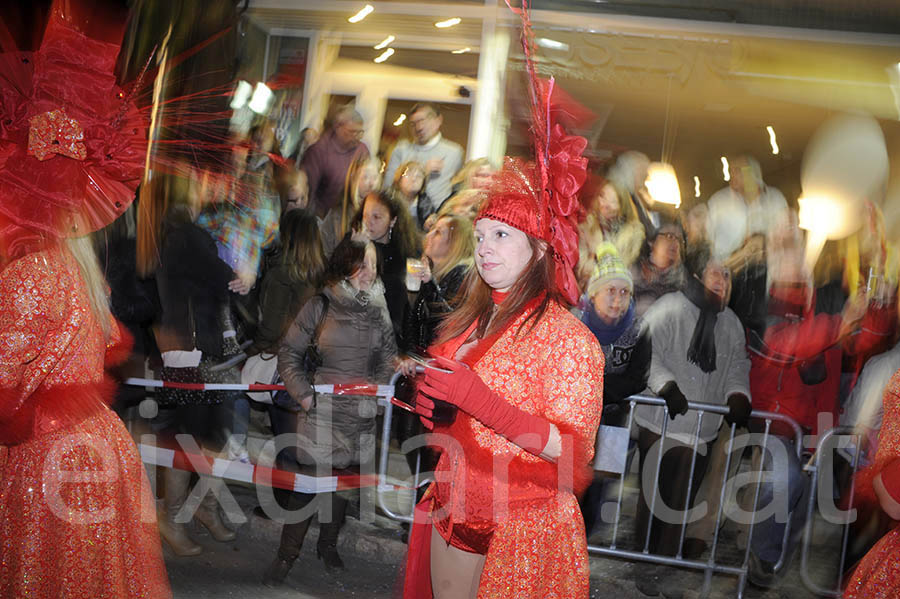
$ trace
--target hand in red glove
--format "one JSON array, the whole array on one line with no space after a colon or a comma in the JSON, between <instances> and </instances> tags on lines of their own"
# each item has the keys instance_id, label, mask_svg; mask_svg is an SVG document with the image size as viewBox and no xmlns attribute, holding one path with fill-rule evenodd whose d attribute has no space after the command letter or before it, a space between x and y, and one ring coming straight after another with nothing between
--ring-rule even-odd
<instances>
[{"instance_id":1,"label":"hand in red glove","mask_svg":"<svg viewBox=\"0 0 900 599\"><path fill-rule=\"evenodd\" d=\"M419 416L421 422L428 431L433 430L434 424L431 419L433 415L434 406L434 402L420 391L416 396L415 407L416 412Z\"/></svg>"},{"instance_id":2,"label":"hand in red glove","mask_svg":"<svg viewBox=\"0 0 900 599\"><path fill-rule=\"evenodd\" d=\"M423 416L430 417L434 407L429 398L445 401L458 407L483 423L487 427L504 436L526 450L539 456L546 446L550 435L550 423L546 419L526 412L510 404L488 388L478 375L461 362L440 357L435 359L438 366L450 372L444 372L431 368L426 369L424 381L420 387L420 393L417 399L417 411Z\"/></svg>"}]
</instances>

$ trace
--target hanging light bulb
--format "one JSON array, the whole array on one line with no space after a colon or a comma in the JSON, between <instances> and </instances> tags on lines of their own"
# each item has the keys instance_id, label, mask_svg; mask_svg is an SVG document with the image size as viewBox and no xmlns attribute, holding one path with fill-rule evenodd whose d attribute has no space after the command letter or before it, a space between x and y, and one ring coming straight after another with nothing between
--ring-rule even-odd
<instances>
[{"instance_id":1,"label":"hanging light bulb","mask_svg":"<svg viewBox=\"0 0 900 599\"><path fill-rule=\"evenodd\" d=\"M405 113L401 113L397 119L393 122L393 126L398 126L398 127L403 124L406 120L407 116Z\"/></svg>"},{"instance_id":2,"label":"hanging light bulb","mask_svg":"<svg viewBox=\"0 0 900 599\"><path fill-rule=\"evenodd\" d=\"M392 56L395 52L393 48L387 48L383 53L374 59L374 63L381 63L385 61Z\"/></svg>"},{"instance_id":3,"label":"hanging light bulb","mask_svg":"<svg viewBox=\"0 0 900 599\"><path fill-rule=\"evenodd\" d=\"M648 168L648 174L645 184L648 191L655 202L671 205L677 208L681 203L681 196L676 174L673 167L669 164L658 162L652 162Z\"/></svg>"},{"instance_id":4,"label":"hanging light bulb","mask_svg":"<svg viewBox=\"0 0 900 599\"><path fill-rule=\"evenodd\" d=\"M461 18L457 17L454 17L449 19L435 23L434 26L438 28L448 28L457 25L461 22Z\"/></svg>"},{"instance_id":5,"label":"hanging light bulb","mask_svg":"<svg viewBox=\"0 0 900 599\"><path fill-rule=\"evenodd\" d=\"M700 180L698 176L693 176L695 188L694 189L696 198L700 198L701 193L700 188Z\"/></svg>"},{"instance_id":6,"label":"hanging light bulb","mask_svg":"<svg viewBox=\"0 0 900 599\"><path fill-rule=\"evenodd\" d=\"M721 156L721 162L722 164L724 181L730 181L730 172L728 160L725 156Z\"/></svg>"}]
</instances>

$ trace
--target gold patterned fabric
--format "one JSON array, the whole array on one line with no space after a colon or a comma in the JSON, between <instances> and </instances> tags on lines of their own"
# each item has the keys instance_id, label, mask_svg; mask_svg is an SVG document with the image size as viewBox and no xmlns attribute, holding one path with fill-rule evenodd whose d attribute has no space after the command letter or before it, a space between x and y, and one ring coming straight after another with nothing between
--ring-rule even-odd
<instances>
[{"instance_id":1,"label":"gold patterned fabric","mask_svg":"<svg viewBox=\"0 0 900 599\"><path fill-rule=\"evenodd\" d=\"M503 399L525 411L545 417L559 429L563 438L563 456L554 464L524 450L461 411L451 427L435 427L435 433L448 435L435 474L433 524L444 539L455 544L454 537L484 541L486 558L478 593L479 599L508 598L577 598L589 595L589 567L584 525L575 494L590 479L594 444L602 406L603 353L591 332L559 304L552 301L539 323L529 331L530 323L517 335L527 314L522 314L475 365L474 370ZM460 338L441 347L447 355L454 356L464 341Z\"/></svg>"},{"instance_id":2,"label":"gold patterned fabric","mask_svg":"<svg viewBox=\"0 0 900 599\"><path fill-rule=\"evenodd\" d=\"M866 555L856 569L844 593L844 599L894 599L900 596L900 527L895 527L892 531L882 537ZM894 373L883 396L884 412L882 427L879 433L879 444L874 466L876 472L892 461L900 458L900 371Z\"/></svg>"},{"instance_id":3,"label":"gold patterned fabric","mask_svg":"<svg viewBox=\"0 0 900 599\"><path fill-rule=\"evenodd\" d=\"M155 521L154 504L141 460L131 439L118 417L105 405L114 387L104 381L104 358L110 349L94 316L75 261L66 251L58 249L32 253L9 264L0 274L0 433L6 446L0 454L0 597L67 598L171 598Z\"/></svg>"}]
</instances>

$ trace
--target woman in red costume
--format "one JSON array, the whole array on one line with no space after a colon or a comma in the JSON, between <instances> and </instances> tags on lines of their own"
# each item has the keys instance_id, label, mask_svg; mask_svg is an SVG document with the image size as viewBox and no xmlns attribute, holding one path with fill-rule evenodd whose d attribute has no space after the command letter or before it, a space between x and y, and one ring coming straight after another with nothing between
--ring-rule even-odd
<instances>
[{"instance_id":1,"label":"woman in red costume","mask_svg":"<svg viewBox=\"0 0 900 599\"><path fill-rule=\"evenodd\" d=\"M576 302L578 293L572 268L578 259L576 194L586 178L585 139L566 135L560 122L586 112L548 83L533 76L527 15L524 11L526 63L533 83L532 113L536 164L510 159L496 176L475 221L475 265L460 289L461 305L442 323L437 344L429 350L436 363L420 379L416 406L427 428L434 427L429 441L443 450L432 483L418 507L410 538L405 585L405 598L588 598L589 567L584 525L576 497L592 478L590 465L602 406L603 353L594 336L565 306ZM442 418L440 401L459 407L452 420Z\"/></svg>"},{"instance_id":2,"label":"woman in red costume","mask_svg":"<svg viewBox=\"0 0 900 599\"><path fill-rule=\"evenodd\" d=\"M116 384L104 373L106 367L126 359L129 349L120 328L109 312L107 286L85 235L107 224L128 207L143 170L147 130L137 110L116 85L112 70L119 46L88 38L74 28L62 11L54 10L39 51L0 54L0 356L0 533L0 597L73 598L171 598L155 522L155 508L141 460L130 436L109 406Z\"/></svg>"},{"instance_id":3,"label":"woman in red costume","mask_svg":"<svg viewBox=\"0 0 900 599\"><path fill-rule=\"evenodd\" d=\"M900 370L893 375L883 397L884 413L882 427L879 434L879 444L874 464L861 474L860 494L866 496L869 484L865 481L871 480L871 488L880 507L894 520L900 520ZM900 596L900 525L880 539L858 565L843 595L844 599L891 599Z\"/></svg>"}]
</instances>

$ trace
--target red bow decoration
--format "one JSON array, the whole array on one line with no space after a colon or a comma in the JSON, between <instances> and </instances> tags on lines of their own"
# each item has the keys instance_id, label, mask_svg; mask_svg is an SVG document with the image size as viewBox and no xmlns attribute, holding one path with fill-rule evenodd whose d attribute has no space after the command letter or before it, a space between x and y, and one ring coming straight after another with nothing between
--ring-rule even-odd
<instances>
[{"instance_id":1,"label":"red bow decoration","mask_svg":"<svg viewBox=\"0 0 900 599\"><path fill-rule=\"evenodd\" d=\"M78 160L84 160L86 156L86 148L83 142L84 136L82 126L74 119L68 117L63 109L58 109L34 116L29 119L30 124L27 153L34 156L40 161L52 158L57 154Z\"/></svg>"},{"instance_id":2,"label":"red bow decoration","mask_svg":"<svg viewBox=\"0 0 900 599\"><path fill-rule=\"evenodd\" d=\"M588 160L581 155L587 147L587 140L581 136L567 135L561 125L555 124L551 131L549 146L548 175L551 191L550 208L552 212L564 216L571 216L576 210L578 206L577 194L587 178L587 170Z\"/></svg>"}]
</instances>

